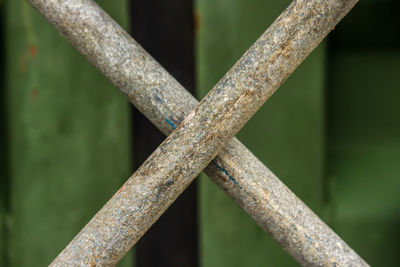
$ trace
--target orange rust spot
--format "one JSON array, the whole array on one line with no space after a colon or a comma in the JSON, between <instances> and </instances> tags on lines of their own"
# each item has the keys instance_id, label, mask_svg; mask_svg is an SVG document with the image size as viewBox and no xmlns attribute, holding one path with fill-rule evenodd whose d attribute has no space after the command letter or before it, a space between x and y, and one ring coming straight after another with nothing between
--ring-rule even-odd
<instances>
[{"instance_id":1,"label":"orange rust spot","mask_svg":"<svg viewBox=\"0 0 400 267\"><path fill-rule=\"evenodd\" d=\"M282 54L283 58L287 59L287 57L288 59L291 53L287 50L290 50L290 44L292 44L288 41L284 43L282 47Z\"/></svg>"},{"instance_id":2,"label":"orange rust spot","mask_svg":"<svg viewBox=\"0 0 400 267\"><path fill-rule=\"evenodd\" d=\"M218 172L217 173L218 177L219 177L225 182L229 181L228 180L226 177Z\"/></svg>"},{"instance_id":3,"label":"orange rust spot","mask_svg":"<svg viewBox=\"0 0 400 267\"><path fill-rule=\"evenodd\" d=\"M19 66L21 73L25 73L27 70L27 62L25 56L21 53L20 52L19 59Z\"/></svg>"},{"instance_id":4,"label":"orange rust spot","mask_svg":"<svg viewBox=\"0 0 400 267\"><path fill-rule=\"evenodd\" d=\"M211 133L211 134L207 136L204 140L201 141L204 143L208 143L211 138L214 138L212 137L216 134L215 133Z\"/></svg>"},{"instance_id":5,"label":"orange rust spot","mask_svg":"<svg viewBox=\"0 0 400 267\"><path fill-rule=\"evenodd\" d=\"M289 51L286 51L290 48L291 40L288 40L286 41L280 45L279 51L276 52L269 60L270 64L273 64L281 55L283 58L287 58L290 54Z\"/></svg>"},{"instance_id":6,"label":"orange rust spot","mask_svg":"<svg viewBox=\"0 0 400 267\"><path fill-rule=\"evenodd\" d=\"M91 267L95 267L96 265L97 264L93 261L91 261L90 264Z\"/></svg>"},{"instance_id":7,"label":"orange rust spot","mask_svg":"<svg viewBox=\"0 0 400 267\"><path fill-rule=\"evenodd\" d=\"M38 90L32 90L30 94L31 98L34 100L36 100L38 98L39 92Z\"/></svg>"},{"instance_id":8,"label":"orange rust spot","mask_svg":"<svg viewBox=\"0 0 400 267\"><path fill-rule=\"evenodd\" d=\"M122 187L118 190L118 194L119 193L123 190L126 185L126 183L122 185Z\"/></svg>"},{"instance_id":9,"label":"orange rust spot","mask_svg":"<svg viewBox=\"0 0 400 267\"><path fill-rule=\"evenodd\" d=\"M194 10L193 16L193 20L194 32L198 32L200 29L201 24L200 21L201 23L200 15L199 11L197 10L198 9Z\"/></svg>"},{"instance_id":10,"label":"orange rust spot","mask_svg":"<svg viewBox=\"0 0 400 267\"><path fill-rule=\"evenodd\" d=\"M28 52L31 58L35 58L37 55L37 48L34 44L30 44L28 48Z\"/></svg>"}]
</instances>

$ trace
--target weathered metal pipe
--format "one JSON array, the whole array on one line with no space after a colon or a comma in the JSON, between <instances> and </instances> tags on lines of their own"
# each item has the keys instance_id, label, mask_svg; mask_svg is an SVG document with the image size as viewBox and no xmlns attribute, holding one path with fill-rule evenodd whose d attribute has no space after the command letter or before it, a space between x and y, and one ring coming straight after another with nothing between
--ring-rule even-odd
<instances>
[{"instance_id":1,"label":"weathered metal pipe","mask_svg":"<svg viewBox=\"0 0 400 267\"><path fill-rule=\"evenodd\" d=\"M54 261L52 265L111 265L116 263L184 189L227 140L240 128L251 115L351 8L357 1L295 1L286 10L205 98L202 103L185 121L156 151ZM197 101L156 62L121 28L102 10L94 2L87 0L28 0L108 78L127 95L132 103L166 134L170 133L196 105ZM258 160L238 141L234 138L206 169L206 173L291 254L301 264L314 266L343 265L367 265L364 261L292 193Z\"/></svg>"}]
</instances>

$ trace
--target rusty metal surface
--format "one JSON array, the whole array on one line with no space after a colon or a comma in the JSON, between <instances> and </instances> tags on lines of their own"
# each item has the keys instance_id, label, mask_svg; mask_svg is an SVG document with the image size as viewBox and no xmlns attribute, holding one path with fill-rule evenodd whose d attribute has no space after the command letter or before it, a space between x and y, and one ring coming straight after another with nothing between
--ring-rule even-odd
<instances>
[{"instance_id":1,"label":"rusty metal surface","mask_svg":"<svg viewBox=\"0 0 400 267\"><path fill-rule=\"evenodd\" d=\"M177 128L71 242L53 262L52 266L77 265L114 265L135 243L154 222L245 123L251 116L351 8L357 1L334 0L330 1L313 0L307 1L294 1L222 79L197 107L197 101L188 93L119 26L91 0L28 0L35 7L107 77L161 130L166 134ZM259 161L234 138L206 169L206 173L222 188L302 265L313 266L359 266L368 265L292 193Z\"/></svg>"}]
</instances>

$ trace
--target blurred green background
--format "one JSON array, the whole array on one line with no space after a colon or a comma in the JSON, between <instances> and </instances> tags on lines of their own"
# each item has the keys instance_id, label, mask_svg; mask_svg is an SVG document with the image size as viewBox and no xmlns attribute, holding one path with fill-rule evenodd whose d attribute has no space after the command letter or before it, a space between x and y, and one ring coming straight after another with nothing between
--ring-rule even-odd
<instances>
[{"instance_id":1,"label":"blurred green background","mask_svg":"<svg viewBox=\"0 0 400 267\"><path fill-rule=\"evenodd\" d=\"M400 53L397 10L400 4L392 0L362 0L295 72L238 134L239 139L279 177L296 194L372 266L399 266L400 210L400 87ZM132 172L132 133L129 104L123 96L34 10L23 0L5 0L1 2L2 23L2 59L0 127L1 131L0 266L43 266L48 264L85 224ZM253 0L196 0L194 6L197 95L200 100L244 52L287 6L291 1ZM295 262L266 234L223 192L202 174L198 187L199 239L199 266L298 266ZM97 0L100 5L129 31L129 0ZM119 266L132 266L135 260L129 253Z\"/></svg>"}]
</instances>

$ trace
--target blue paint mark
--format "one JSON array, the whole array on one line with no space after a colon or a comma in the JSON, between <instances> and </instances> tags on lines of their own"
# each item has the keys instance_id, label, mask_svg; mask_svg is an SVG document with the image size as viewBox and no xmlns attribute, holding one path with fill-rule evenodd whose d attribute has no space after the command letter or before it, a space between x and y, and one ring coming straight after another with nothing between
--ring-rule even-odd
<instances>
[{"instance_id":1,"label":"blue paint mark","mask_svg":"<svg viewBox=\"0 0 400 267\"><path fill-rule=\"evenodd\" d=\"M242 189L242 185L241 187L238 182L230 175L229 174L225 169L220 166L213 160L212 163L221 171L227 176L228 176L231 181L236 185L238 185L240 189Z\"/></svg>"},{"instance_id":2,"label":"blue paint mark","mask_svg":"<svg viewBox=\"0 0 400 267\"><path fill-rule=\"evenodd\" d=\"M176 129L176 127L174 123L167 118L165 118L165 121L174 129Z\"/></svg>"}]
</instances>

